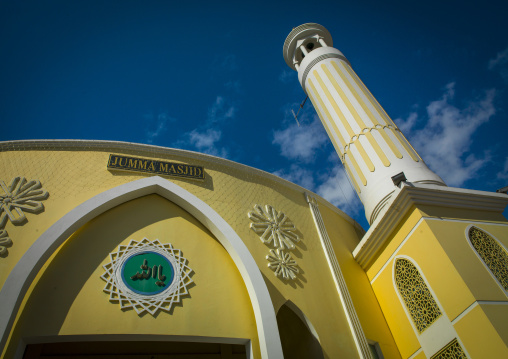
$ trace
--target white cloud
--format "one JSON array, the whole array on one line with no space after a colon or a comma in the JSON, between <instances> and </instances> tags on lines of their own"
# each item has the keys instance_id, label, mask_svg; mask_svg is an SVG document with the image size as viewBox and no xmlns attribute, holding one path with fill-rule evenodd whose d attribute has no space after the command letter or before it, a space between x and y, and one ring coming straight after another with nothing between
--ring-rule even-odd
<instances>
[{"instance_id":1,"label":"white cloud","mask_svg":"<svg viewBox=\"0 0 508 359\"><path fill-rule=\"evenodd\" d=\"M228 54L224 56L223 56L221 60L221 67L229 71L233 71L237 69L238 69L237 61L236 59L236 55L232 54Z\"/></svg>"},{"instance_id":2,"label":"white cloud","mask_svg":"<svg viewBox=\"0 0 508 359\"><path fill-rule=\"evenodd\" d=\"M214 74L216 75L220 73L226 73L235 71L238 69L237 58L236 54L226 54L222 53L222 54L214 56L211 66L212 75Z\"/></svg>"},{"instance_id":3,"label":"white cloud","mask_svg":"<svg viewBox=\"0 0 508 359\"><path fill-rule=\"evenodd\" d=\"M285 106L285 122L288 126L283 129L273 132L272 144L280 146L280 154L291 161L289 167L274 172L274 174L303 187L318 194L333 204L339 207L351 216L359 215L362 205L349 182L341 166L338 156L335 152L323 152L324 147L329 149L329 139L317 115L312 111L311 107L306 107L299 113L300 128L296 123L290 111L291 108L298 108L299 104L293 103ZM314 162L318 161L317 171Z\"/></svg>"},{"instance_id":4,"label":"white cloud","mask_svg":"<svg viewBox=\"0 0 508 359\"><path fill-rule=\"evenodd\" d=\"M318 117L315 115L313 121L309 123L305 123L302 118L300 121L300 127L295 123L293 123L283 130L275 131L274 130L272 144L280 146L281 155L289 159L296 159L305 162L309 162L314 159L317 150L327 142L327 136Z\"/></svg>"},{"instance_id":5,"label":"white cloud","mask_svg":"<svg viewBox=\"0 0 508 359\"><path fill-rule=\"evenodd\" d=\"M283 83L287 83L289 82L296 77L295 71L291 70L284 69L280 74L279 77L279 81L281 81Z\"/></svg>"},{"instance_id":6,"label":"white cloud","mask_svg":"<svg viewBox=\"0 0 508 359\"><path fill-rule=\"evenodd\" d=\"M208 154L225 158L227 158L227 150L224 148L217 148L216 143L222 138L222 132L219 130L207 129L207 130L200 132L197 130L190 131L187 135L189 144L195 147L199 151Z\"/></svg>"},{"instance_id":7,"label":"white cloud","mask_svg":"<svg viewBox=\"0 0 508 359\"><path fill-rule=\"evenodd\" d=\"M215 143L220 139L222 134L221 131L211 130L213 129L209 129L204 132L199 132L196 130L191 131L189 134L189 142L197 148L200 149L204 149L208 148L213 147Z\"/></svg>"},{"instance_id":8,"label":"white cloud","mask_svg":"<svg viewBox=\"0 0 508 359\"><path fill-rule=\"evenodd\" d=\"M272 173L318 194L334 205L342 209L351 216L357 216L362 210L362 205L343 169L335 152L328 156L328 161L334 163L319 173L312 170L293 163L288 169L282 169ZM324 165L327 165L325 161Z\"/></svg>"},{"instance_id":9,"label":"white cloud","mask_svg":"<svg viewBox=\"0 0 508 359\"><path fill-rule=\"evenodd\" d=\"M481 168L491 159L486 151L480 155L470 153L472 138L475 131L495 114L494 101L497 92L492 89L485 92L482 97L470 102L463 108L459 108L451 103L455 95L455 83L451 83L446 86L442 99L431 102L427 107L427 118L419 119L417 113L411 113L406 120L396 119L397 124L406 132L410 141L426 162L448 185L459 186L476 175ZM423 128L414 128L418 122L426 124Z\"/></svg>"},{"instance_id":10,"label":"white cloud","mask_svg":"<svg viewBox=\"0 0 508 359\"><path fill-rule=\"evenodd\" d=\"M415 125L418 119L418 114L415 112L411 112L407 119L403 121L400 119L396 119L397 125L401 131L405 134L410 133L412 129Z\"/></svg>"},{"instance_id":11,"label":"white cloud","mask_svg":"<svg viewBox=\"0 0 508 359\"><path fill-rule=\"evenodd\" d=\"M154 130L148 130L146 133L147 143L151 144L163 133L164 133L167 128L167 124L177 120L173 118L168 115L168 114L163 112L163 113L158 114ZM153 115L149 114L143 116L145 120L152 121L153 119Z\"/></svg>"},{"instance_id":12,"label":"white cloud","mask_svg":"<svg viewBox=\"0 0 508 359\"><path fill-rule=\"evenodd\" d=\"M508 46L507 48L497 54L495 58L489 60L488 65L488 69L491 70L498 70L504 80L508 81Z\"/></svg>"},{"instance_id":13,"label":"white cloud","mask_svg":"<svg viewBox=\"0 0 508 359\"><path fill-rule=\"evenodd\" d=\"M241 91L241 85L240 81L237 80L233 81L233 80L225 83L225 88L228 89L232 90L233 92L240 93Z\"/></svg>"},{"instance_id":14,"label":"white cloud","mask_svg":"<svg viewBox=\"0 0 508 359\"><path fill-rule=\"evenodd\" d=\"M347 177L341 165L337 164L327 173L320 176L320 183L315 191L317 193L331 203L339 208L346 209L345 211L351 216L359 214L363 207Z\"/></svg>"},{"instance_id":15,"label":"white cloud","mask_svg":"<svg viewBox=\"0 0 508 359\"><path fill-rule=\"evenodd\" d=\"M315 180L314 182L313 172L308 169L303 168L296 164L292 164L288 170L281 169L272 173L289 181L297 184L303 187L313 191L315 187Z\"/></svg>"},{"instance_id":16,"label":"white cloud","mask_svg":"<svg viewBox=\"0 0 508 359\"><path fill-rule=\"evenodd\" d=\"M228 103L227 99L221 96L217 96L215 100L209 108L207 112L207 117L204 125L189 132L185 133L182 137L183 139L174 143L174 146L178 147L189 148L204 153L220 157L227 158L229 153L227 148L219 146L219 144L222 138L222 132L220 129L220 125L226 121L234 118L236 113L236 107Z\"/></svg>"},{"instance_id":17,"label":"white cloud","mask_svg":"<svg viewBox=\"0 0 508 359\"><path fill-rule=\"evenodd\" d=\"M507 48L497 54L495 58L489 60L488 65L488 70L492 70L498 66L507 64L508 62L508 46Z\"/></svg>"},{"instance_id":18,"label":"white cloud","mask_svg":"<svg viewBox=\"0 0 508 359\"><path fill-rule=\"evenodd\" d=\"M497 174L497 178L501 180L507 181L508 179L508 158L506 158L504 165L503 170Z\"/></svg>"},{"instance_id":19,"label":"white cloud","mask_svg":"<svg viewBox=\"0 0 508 359\"><path fill-rule=\"evenodd\" d=\"M225 98L221 96L217 96L216 99L212 105L208 110L207 118L207 122L206 126L209 127L217 123L223 122L234 117L236 113L236 107L228 102Z\"/></svg>"}]
</instances>

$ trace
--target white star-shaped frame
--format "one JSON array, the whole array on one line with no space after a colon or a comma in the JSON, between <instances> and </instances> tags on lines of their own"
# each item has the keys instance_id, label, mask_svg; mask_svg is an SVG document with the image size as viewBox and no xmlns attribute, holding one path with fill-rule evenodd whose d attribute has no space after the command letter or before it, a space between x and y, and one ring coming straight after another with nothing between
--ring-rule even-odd
<instances>
[{"instance_id":1,"label":"white star-shaped frame","mask_svg":"<svg viewBox=\"0 0 508 359\"><path fill-rule=\"evenodd\" d=\"M180 250L173 248L172 244L161 244L158 239L151 241L145 238L139 242L131 240L128 245L120 245L116 252L110 253L110 262L102 266L106 272L100 277L107 283L103 290L109 294L109 301L120 304L121 309L134 309L138 315L148 312L153 316L160 310L169 312L174 305L180 303L182 297L188 294L188 286L194 281L189 277L193 272L191 268L187 266L187 259L184 258ZM164 257L170 262L174 269L174 279L162 292L152 295L146 295L134 292L125 284L122 278L122 268L125 262L131 257L146 252L154 252Z\"/></svg>"}]
</instances>

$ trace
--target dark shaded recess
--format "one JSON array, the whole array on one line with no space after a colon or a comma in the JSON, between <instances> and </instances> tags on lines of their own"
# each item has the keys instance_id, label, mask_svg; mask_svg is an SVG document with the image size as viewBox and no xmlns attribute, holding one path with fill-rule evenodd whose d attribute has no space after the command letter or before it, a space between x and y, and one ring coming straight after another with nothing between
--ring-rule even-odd
<instances>
[{"instance_id":1,"label":"dark shaded recess","mask_svg":"<svg viewBox=\"0 0 508 359\"><path fill-rule=\"evenodd\" d=\"M324 359L323 352L319 342L302 321L287 305L283 305L279 310L277 314L277 322L283 350L284 358L299 359Z\"/></svg>"},{"instance_id":2,"label":"dark shaded recess","mask_svg":"<svg viewBox=\"0 0 508 359\"><path fill-rule=\"evenodd\" d=\"M82 358L141 359L162 359L179 358L206 359L218 358L247 359L245 345L237 344L204 343L194 342L180 342L158 341L154 342L120 341L99 341L95 342L76 342L33 344L26 347L25 353L23 359L30 359L71 358L75 359Z\"/></svg>"}]
</instances>

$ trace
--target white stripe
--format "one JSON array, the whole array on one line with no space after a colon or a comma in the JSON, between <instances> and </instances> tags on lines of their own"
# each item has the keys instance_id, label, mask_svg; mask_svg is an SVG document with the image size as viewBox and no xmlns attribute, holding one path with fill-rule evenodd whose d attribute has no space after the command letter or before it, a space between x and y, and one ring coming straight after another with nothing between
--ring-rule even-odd
<instances>
[{"instance_id":1,"label":"white stripe","mask_svg":"<svg viewBox=\"0 0 508 359\"><path fill-rule=\"evenodd\" d=\"M339 297L345 313L346 318L351 329L352 335L358 351L359 357L367 359L372 358L364 332L358 317L351 297L334 251L318 206L316 199L305 192L305 196L310 208L323 249L325 256L333 277Z\"/></svg>"},{"instance_id":2,"label":"white stripe","mask_svg":"<svg viewBox=\"0 0 508 359\"><path fill-rule=\"evenodd\" d=\"M467 308L460 314L454 319L451 321L452 325L454 325L464 317L477 306L480 305L508 305L508 301L475 301Z\"/></svg>"},{"instance_id":3,"label":"white stripe","mask_svg":"<svg viewBox=\"0 0 508 359\"><path fill-rule=\"evenodd\" d=\"M407 241L411 236L417 228L423 221L426 217L421 217L405 238L395 250L388 260L385 263L370 282L371 286L381 273L384 270L397 254L400 249Z\"/></svg>"},{"instance_id":4,"label":"white stripe","mask_svg":"<svg viewBox=\"0 0 508 359\"><path fill-rule=\"evenodd\" d=\"M422 352L422 350L421 346L418 350L409 357L408 358L408 359L412 359L416 357L416 356Z\"/></svg>"}]
</instances>

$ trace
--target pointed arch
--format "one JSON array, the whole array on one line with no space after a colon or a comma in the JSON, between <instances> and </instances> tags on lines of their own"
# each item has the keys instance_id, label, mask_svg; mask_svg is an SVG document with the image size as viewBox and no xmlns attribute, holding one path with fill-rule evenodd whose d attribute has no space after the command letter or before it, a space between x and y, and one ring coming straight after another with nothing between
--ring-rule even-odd
<instances>
[{"instance_id":1,"label":"pointed arch","mask_svg":"<svg viewBox=\"0 0 508 359\"><path fill-rule=\"evenodd\" d=\"M419 270L408 258L400 257L394 261L394 281L402 299L408 311L419 334L425 330L440 317L442 313Z\"/></svg>"},{"instance_id":2,"label":"pointed arch","mask_svg":"<svg viewBox=\"0 0 508 359\"><path fill-rule=\"evenodd\" d=\"M316 339L319 343L320 341L319 336L317 332L312 324L305 314L301 311L299 307L294 304L291 300L287 300L283 305L284 306L285 305L293 311L300 319Z\"/></svg>"},{"instance_id":3,"label":"pointed arch","mask_svg":"<svg viewBox=\"0 0 508 359\"><path fill-rule=\"evenodd\" d=\"M0 347L4 347L10 332L18 310L25 295L33 280L43 265L55 250L73 233L92 219L112 208L122 203L151 194L158 194L179 206L191 214L207 228L221 243L232 258L244 281L252 304L257 326L262 358L283 358L282 350L275 313L267 287L254 259L241 239L229 224L215 211L211 207L194 195L176 184L158 176L154 176L133 181L108 190L93 197L71 210L44 232L32 245L21 258L9 275L0 292L0 302L2 306L0 313Z\"/></svg>"},{"instance_id":4,"label":"pointed arch","mask_svg":"<svg viewBox=\"0 0 508 359\"><path fill-rule=\"evenodd\" d=\"M277 317L280 333L281 342L284 354L286 358L305 359L324 359L323 353L318 335L313 325L307 317L292 301L288 300L280 307L277 313Z\"/></svg>"},{"instance_id":5,"label":"pointed arch","mask_svg":"<svg viewBox=\"0 0 508 359\"><path fill-rule=\"evenodd\" d=\"M504 289L506 291L508 291L508 253L505 247L491 235L478 227L471 225L466 230L466 237L468 238L469 242L486 267L487 267L491 274Z\"/></svg>"}]
</instances>

